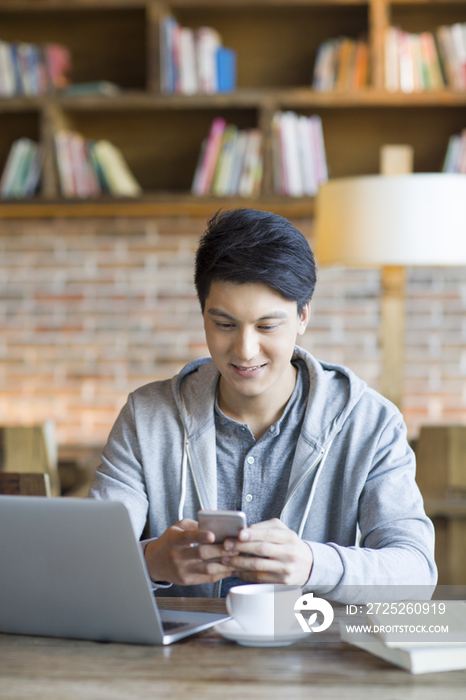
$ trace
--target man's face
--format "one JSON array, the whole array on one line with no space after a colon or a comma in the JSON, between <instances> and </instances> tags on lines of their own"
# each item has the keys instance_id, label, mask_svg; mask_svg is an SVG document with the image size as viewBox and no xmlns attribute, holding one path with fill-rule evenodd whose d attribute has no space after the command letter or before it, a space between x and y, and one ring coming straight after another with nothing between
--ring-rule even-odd
<instances>
[{"instance_id":1,"label":"man's face","mask_svg":"<svg viewBox=\"0 0 466 700\"><path fill-rule=\"evenodd\" d=\"M227 391L238 397L251 398L269 394L272 402L274 395L278 396L294 374L290 362L297 336L304 333L309 317L309 304L305 306L301 315L297 314L297 304L287 300L266 284L260 283L235 284L228 282L213 282L205 304L204 322L207 344L213 360L227 386Z\"/></svg>"}]
</instances>

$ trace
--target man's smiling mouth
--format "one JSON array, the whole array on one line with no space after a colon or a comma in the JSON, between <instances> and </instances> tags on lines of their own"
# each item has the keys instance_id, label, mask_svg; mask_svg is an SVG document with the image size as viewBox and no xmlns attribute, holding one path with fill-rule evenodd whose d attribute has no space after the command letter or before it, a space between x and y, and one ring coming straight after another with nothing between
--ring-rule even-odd
<instances>
[{"instance_id":1,"label":"man's smiling mouth","mask_svg":"<svg viewBox=\"0 0 466 700\"><path fill-rule=\"evenodd\" d=\"M248 367L240 366L233 363L231 364L237 369L241 371L251 371L256 370L264 366L265 366L266 363L254 366Z\"/></svg>"}]
</instances>

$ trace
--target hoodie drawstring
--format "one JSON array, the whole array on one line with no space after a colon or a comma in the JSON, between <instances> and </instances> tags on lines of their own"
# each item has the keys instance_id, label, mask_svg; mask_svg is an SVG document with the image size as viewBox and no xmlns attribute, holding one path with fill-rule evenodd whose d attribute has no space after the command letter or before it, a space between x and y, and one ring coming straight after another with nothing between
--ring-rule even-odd
<instances>
[{"instance_id":1,"label":"hoodie drawstring","mask_svg":"<svg viewBox=\"0 0 466 700\"><path fill-rule=\"evenodd\" d=\"M198 483L194 472L192 468L192 461L189 452L189 440L185 431L183 442L183 453L181 469L180 496L178 511L178 519L183 520L183 514L186 497L188 462L190 468L201 509L205 509L206 507L202 498Z\"/></svg>"},{"instance_id":2,"label":"hoodie drawstring","mask_svg":"<svg viewBox=\"0 0 466 700\"><path fill-rule=\"evenodd\" d=\"M183 453L181 469L180 498L178 512L178 519L183 520L183 512L186 499L187 469L189 456L188 452L189 444L189 440L184 432L183 449ZM221 581L217 581L214 585L212 595L212 597L221 597ZM195 481L196 488L201 506L203 508L202 500L199 493L196 482Z\"/></svg>"},{"instance_id":3,"label":"hoodie drawstring","mask_svg":"<svg viewBox=\"0 0 466 700\"><path fill-rule=\"evenodd\" d=\"M181 469L181 486L179 506L178 513L178 519L179 521L183 519L183 513L186 496L187 470L188 450L188 446L189 442L185 432L183 443L183 453Z\"/></svg>"},{"instance_id":4,"label":"hoodie drawstring","mask_svg":"<svg viewBox=\"0 0 466 700\"><path fill-rule=\"evenodd\" d=\"M327 446L325 450L322 454L318 468L313 481L312 487L310 492L305 510L301 520L299 529L297 534L302 540L302 537L305 525L314 497L316 490L319 477L323 468L331 446L333 441L333 438Z\"/></svg>"}]
</instances>

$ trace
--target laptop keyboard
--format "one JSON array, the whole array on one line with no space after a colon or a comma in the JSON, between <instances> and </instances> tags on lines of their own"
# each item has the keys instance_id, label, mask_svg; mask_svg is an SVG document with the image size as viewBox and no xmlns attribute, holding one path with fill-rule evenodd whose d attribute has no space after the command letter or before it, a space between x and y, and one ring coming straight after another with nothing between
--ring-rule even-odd
<instances>
[{"instance_id":1,"label":"laptop keyboard","mask_svg":"<svg viewBox=\"0 0 466 700\"><path fill-rule=\"evenodd\" d=\"M185 622L164 621L163 624L163 628L165 632L172 631L178 628L188 626L189 623Z\"/></svg>"}]
</instances>

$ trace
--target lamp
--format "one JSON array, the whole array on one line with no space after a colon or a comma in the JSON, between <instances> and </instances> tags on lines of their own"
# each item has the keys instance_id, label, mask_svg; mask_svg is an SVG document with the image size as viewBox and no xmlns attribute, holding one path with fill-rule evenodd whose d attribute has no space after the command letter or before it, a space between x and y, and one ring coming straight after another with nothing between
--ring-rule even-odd
<instances>
[{"instance_id":1,"label":"lamp","mask_svg":"<svg viewBox=\"0 0 466 700\"><path fill-rule=\"evenodd\" d=\"M321 264L337 264L350 267L382 267L381 330L382 360L382 393L401 408L403 388L405 266L449 266L466 264L466 174L416 173L416 174L363 176L331 180L320 188L316 206L316 257Z\"/></svg>"}]
</instances>

